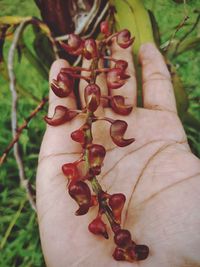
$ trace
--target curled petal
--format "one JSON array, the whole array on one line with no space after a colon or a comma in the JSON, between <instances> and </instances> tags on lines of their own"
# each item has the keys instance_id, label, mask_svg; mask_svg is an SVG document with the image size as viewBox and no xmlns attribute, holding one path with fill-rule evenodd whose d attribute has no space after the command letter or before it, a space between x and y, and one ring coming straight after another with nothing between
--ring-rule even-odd
<instances>
[{"instance_id":1,"label":"curled petal","mask_svg":"<svg viewBox=\"0 0 200 267\"><path fill-rule=\"evenodd\" d=\"M124 135L128 126L128 124L124 121L120 120L116 120L111 124L110 131L110 135L114 143L118 146L122 147L127 146L133 142L136 140L134 138L126 139L123 138Z\"/></svg>"},{"instance_id":2,"label":"curled petal","mask_svg":"<svg viewBox=\"0 0 200 267\"><path fill-rule=\"evenodd\" d=\"M113 95L110 101L110 104L114 112L116 112L118 114L122 115L126 115L130 114L130 111L131 113L133 107L129 105L126 105L124 104L125 100L123 96L119 95L115 95L114 97Z\"/></svg>"},{"instance_id":3,"label":"curled petal","mask_svg":"<svg viewBox=\"0 0 200 267\"><path fill-rule=\"evenodd\" d=\"M118 194L114 194L110 196L109 201L109 205L111 208L113 212L114 217L116 221L116 222L121 223L121 216L122 212L126 199L125 195L121 193L116 193Z\"/></svg>"},{"instance_id":4,"label":"curled petal","mask_svg":"<svg viewBox=\"0 0 200 267\"><path fill-rule=\"evenodd\" d=\"M124 229L121 229L115 234L114 239L116 245L122 248L126 248L130 247L132 243L131 236L130 232L128 230Z\"/></svg>"},{"instance_id":5,"label":"curled petal","mask_svg":"<svg viewBox=\"0 0 200 267\"><path fill-rule=\"evenodd\" d=\"M65 176L70 180L75 180L79 178L79 174L78 169L75 163L67 163L62 166L62 170Z\"/></svg>"},{"instance_id":6,"label":"curled petal","mask_svg":"<svg viewBox=\"0 0 200 267\"><path fill-rule=\"evenodd\" d=\"M86 103L87 108L91 111L94 112L98 107L100 103L100 98L101 94L99 86L95 84L91 84L87 85L84 91L84 95Z\"/></svg>"},{"instance_id":7,"label":"curled petal","mask_svg":"<svg viewBox=\"0 0 200 267\"><path fill-rule=\"evenodd\" d=\"M126 30L123 30L120 32L119 33L117 36L117 43L120 47L125 49L126 48L127 48L132 45L132 44L134 40L134 38L131 38L131 35L129 30L125 29Z\"/></svg>"},{"instance_id":8,"label":"curled petal","mask_svg":"<svg viewBox=\"0 0 200 267\"><path fill-rule=\"evenodd\" d=\"M107 84L110 89L117 89L124 85L125 84L125 80L129 78L130 76L125 74L123 70L122 72L122 69L118 68L114 68L109 71L108 70L107 77Z\"/></svg>"},{"instance_id":9,"label":"curled petal","mask_svg":"<svg viewBox=\"0 0 200 267\"><path fill-rule=\"evenodd\" d=\"M128 62L124 60L117 60L115 64L115 68L119 68L123 71L125 71L126 70L128 66Z\"/></svg>"},{"instance_id":10,"label":"curled petal","mask_svg":"<svg viewBox=\"0 0 200 267\"><path fill-rule=\"evenodd\" d=\"M87 59L89 60L93 58L97 57L98 54L97 49L97 45L94 39L89 39L85 40L83 52L83 56Z\"/></svg>"},{"instance_id":11,"label":"curled petal","mask_svg":"<svg viewBox=\"0 0 200 267\"><path fill-rule=\"evenodd\" d=\"M87 213L91 205L91 194L90 189L86 183L82 181L78 181L74 182L71 182L69 185L68 190L71 197L76 201L79 206L79 208L76 212L75 214L78 215L83 215Z\"/></svg>"},{"instance_id":12,"label":"curled petal","mask_svg":"<svg viewBox=\"0 0 200 267\"><path fill-rule=\"evenodd\" d=\"M99 217L95 218L89 225L88 228L90 232L96 235L101 235L105 238L107 239L109 238L108 235L106 228L106 224L102 221L101 217Z\"/></svg>"},{"instance_id":13,"label":"curled petal","mask_svg":"<svg viewBox=\"0 0 200 267\"><path fill-rule=\"evenodd\" d=\"M90 171L92 175L99 175L101 171L101 167L105 156L106 155L106 151L104 147L100 145L96 144L92 144L88 149L89 153L89 155Z\"/></svg>"},{"instance_id":14,"label":"curled petal","mask_svg":"<svg viewBox=\"0 0 200 267\"><path fill-rule=\"evenodd\" d=\"M60 106L56 106L53 117L51 118L45 116L44 120L50 125L53 126L58 126L65 123L66 122L72 120L78 113L78 112L73 110L69 110L67 107L59 105Z\"/></svg>"},{"instance_id":15,"label":"curled petal","mask_svg":"<svg viewBox=\"0 0 200 267\"><path fill-rule=\"evenodd\" d=\"M67 73L60 72L58 75L56 80L54 79L53 79L51 84L51 88L55 94L56 95L61 98L66 97L72 92L74 84L74 79Z\"/></svg>"}]
</instances>

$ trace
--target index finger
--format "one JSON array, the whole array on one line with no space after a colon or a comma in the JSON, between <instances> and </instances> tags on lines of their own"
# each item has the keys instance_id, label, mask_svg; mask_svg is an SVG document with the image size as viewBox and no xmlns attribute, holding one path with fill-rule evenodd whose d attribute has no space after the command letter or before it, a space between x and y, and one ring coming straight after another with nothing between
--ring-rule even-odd
<instances>
[{"instance_id":1,"label":"index finger","mask_svg":"<svg viewBox=\"0 0 200 267\"><path fill-rule=\"evenodd\" d=\"M173 87L171 80L170 74L167 68L166 64L162 55L153 43L142 44L142 46L140 49L139 56L140 62L142 66L143 93L143 104L145 108L152 109L165 110L175 112L177 112L176 105L175 97Z\"/></svg>"}]
</instances>

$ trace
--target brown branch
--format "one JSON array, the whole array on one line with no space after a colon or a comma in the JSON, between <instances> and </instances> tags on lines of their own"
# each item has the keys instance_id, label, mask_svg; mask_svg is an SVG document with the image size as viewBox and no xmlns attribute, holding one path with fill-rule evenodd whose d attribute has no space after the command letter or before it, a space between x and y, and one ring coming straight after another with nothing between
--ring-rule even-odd
<instances>
[{"instance_id":1,"label":"brown branch","mask_svg":"<svg viewBox=\"0 0 200 267\"><path fill-rule=\"evenodd\" d=\"M24 129L26 129L30 120L34 118L40 110L42 110L44 106L47 102L48 101L48 97L46 97L42 99L42 100L39 104L31 113L24 121L22 125L19 127L18 128L14 137L7 147L3 152L2 156L0 158L0 166L2 165L8 154L13 147L16 142L18 142L19 139Z\"/></svg>"},{"instance_id":2,"label":"brown branch","mask_svg":"<svg viewBox=\"0 0 200 267\"><path fill-rule=\"evenodd\" d=\"M175 48L174 56L175 54L176 56L179 47L182 42L193 32L198 25L198 24L200 20L200 14L199 14L196 19L195 23L193 25L189 30L189 31L186 32L184 36L180 39Z\"/></svg>"},{"instance_id":3,"label":"brown branch","mask_svg":"<svg viewBox=\"0 0 200 267\"><path fill-rule=\"evenodd\" d=\"M30 18L28 18L20 23L18 27L16 29L12 43L8 53L8 72L10 83L10 89L12 96L11 120L12 131L13 139L17 133L17 100L18 96L16 90L16 80L14 72L14 56L17 45L23 31L28 22L30 22ZM31 207L36 211L36 207L35 203L34 198L31 192L28 180L26 178L23 164L19 151L19 147L17 142L15 142L13 146L14 150L14 154L17 164L19 172L19 176L21 185L25 188ZM5 159L5 156L2 158Z\"/></svg>"}]
</instances>

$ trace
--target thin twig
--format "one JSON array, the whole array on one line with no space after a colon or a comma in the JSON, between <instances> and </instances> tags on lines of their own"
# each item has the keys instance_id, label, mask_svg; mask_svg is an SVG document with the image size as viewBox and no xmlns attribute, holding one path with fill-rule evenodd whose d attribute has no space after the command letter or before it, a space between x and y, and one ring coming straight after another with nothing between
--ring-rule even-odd
<instances>
[{"instance_id":1,"label":"thin twig","mask_svg":"<svg viewBox=\"0 0 200 267\"><path fill-rule=\"evenodd\" d=\"M175 48L174 56L175 54L176 56L179 47L180 45L188 36L190 34L194 31L198 24L200 20L200 14L199 14L196 19L195 23L193 25L189 30L190 31L187 31L185 35L181 38L180 39Z\"/></svg>"},{"instance_id":2,"label":"thin twig","mask_svg":"<svg viewBox=\"0 0 200 267\"><path fill-rule=\"evenodd\" d=\"M42 99L42 100L39 104L30 114L24 121L22 125L19 127L18 128L13 139L12 140L4 151L1 157L0 158L0 166L2 165L5 159L10 151L13 147L15 143L17 143L24 129L26 129L30 120L34 118L40 110L42 110L44 106L47 102L48 101L48 97L46 97Z\"/></svg>"},{"instance_id":3,"label":"thin twig","mask_svg":"<svg viewBox=\"0 0 200 267\"><path fill-rule=\"evenodd\" d=\"M189 18L189 16L184 16L183 20L180 22L176 28L176 29L171 36L166 47L163 47L163 51L167 51L169 48L172 42L172 41L179 30L184 26L186 22ZM161 47L162 49L162 46Z\"/></svg>"},{"instance_id":4,"label":"thin twig","mask_svg":"<svg viewBox=\"0 0 200 267\"><path fill-rule=\"evenodd\" d=\"M11 46L8 53L8 71L10 82L10 89L12 96L11 122L12 131L13 139L17 133L17 98L18 98L15 85L16 81L16 80L14 72L14 56L17 45L24 28L26 25L30 20L30 18L26 20L25 20L19 24L19 25L16 29ZM14 154L17 164L19 172L20 181L21 185L25 188L31 207L36 211L36 207L35 203L34 198L30 190L29 184L26 178L23 164L19 151L19 147L17 142L15 142L13 146L14 150Z\"/></svg>"}]
</instances>

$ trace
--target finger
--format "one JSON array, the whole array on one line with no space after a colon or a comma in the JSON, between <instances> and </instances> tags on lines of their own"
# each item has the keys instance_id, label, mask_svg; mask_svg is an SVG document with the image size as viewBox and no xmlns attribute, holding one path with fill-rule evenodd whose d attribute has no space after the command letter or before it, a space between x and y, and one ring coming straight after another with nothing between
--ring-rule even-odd
<instances>
[{"instance_id":1,"label":"finger","mask_svg":"<svg viewBox=\"0 0 200 267\"><path fill-rule=\"evenodd\" d=\"M103 73L102 73L98 75L96 79L96 84L100 87L101 91L101 95L103 96L107 96L108 95L108 91L105 74ZM85 107L84 90L88 83L85 80L81 79L80 81L79 90L80 98L82 107ZM82 67L85 68L90 68L92 60L83 59ZM102 109L102 107L106 107L107 105L107 100L103 98L101 100L101 105L100 109ZM90 74L90 72L82 71L81 75L88 77ZM102 68L103 67L103 63L102 60L100 60L98 66L98 68Z\"/></svg>"},{"instance_id":2,"label":"finger","mask_svg":"<svg viewBox=\"0 0 200 267\"><path fill-rule=\"evenodd\" d=\"M165 62L163 57L159 51L154 44L149 43L144 45L140 48L139 57L142 68L143 92L143 104L145 108L167 110L171 111L176 112L176 104L173 87L171 82L171 78Z\"/></svg>"},{"instance_id":3,"label":"finger","mask_svg":"<svg viewBox=\"0 0 200 267\"><path fill-rule=\"evenodd\" d=\"M70 136L72 132L80 127L80 119L78 120L76 116L72 121L67 122L59 126L51 126L47 124L47 128L44 136L40 152L40 160L49 156L56 155L64 153L70 154L71 153L75 153L79 152L80 148L78 144L71 140ZM73 91L67 98L61 98L56 96L50 88L49 97L49 105L48 116L52 118L56 106L61 105L65 106L71 109L76 109L76 104L75 97ZM50 82L55 78L56 78L61 68L70 67L67 61L59 59L59 60L55 61L51 67L49 80Z\"/></svg>"},{"instance_id":4,"label":"finger","mask_svg":"<svg viewBox=\"0 0 200 267\"><path fill-rule=\"evenodd\" d=\"M61 98L55 95L51 89L50 88L49 97L49 115L52 115L56 106L59 105L67 106L69 108L75 109L76 107L76 102L75 97L73 91L68 97L62 98ZM61 68L65 68L70 66L68 62L67 61L62 59L57 59L52 65L50 71L49 80L50 84L52 80L56 78L61 69Z\"/></svg>"},{"instance_id":5,"label":"finger","mask_svg":"<svg viewBox=\"0 0 200 267\"><path fill-rule=\"evenodd\" d=\"M130 78L126 81L125 85L118 89L111 89L110 92L111 95L121 95L125 97L126 99L126 104L128 104L136 106L137 102L137 93L136 78L135 71L132 54L132 47L129 47L125 49L121 48L114 40L111 49L112 54L111 56L115 59L119 59L124 60L128 62L128 66L126 74L130 75Z\"/></svg>"}]
</instances>

